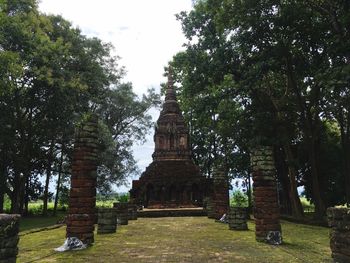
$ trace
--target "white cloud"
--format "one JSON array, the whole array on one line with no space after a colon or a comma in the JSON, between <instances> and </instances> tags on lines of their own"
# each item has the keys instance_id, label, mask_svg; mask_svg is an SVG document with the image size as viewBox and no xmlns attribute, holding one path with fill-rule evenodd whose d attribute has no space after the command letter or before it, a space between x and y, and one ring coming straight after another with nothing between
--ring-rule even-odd
<instances>
[{"instance_id":1,"label":"white cloud","mask_svg":"<svg viewBox=\"0 0 350 263\"><path fill-rule=\"evenodd\" d=\"M94 0L42 0L39 7L42 12L54 14L60 14L65 18L81 29L84 34L91 36L96 36L105 41L113 43L116 49L116 53L122 58L120 64L125 66L127 71L126 80L131 81L134 85L135 91L139 94L144 93L148 87L153 86L159 87L159 83L163 81L163 68L176 52L180 50L182 45L185 41L181 31L181 26L174 14L191 9L191 0L151 0L147 1L135 0L102 0L98 1Z\"/></svg>"},{"instance_id":2,"label":"white cloud","mask_svg":"<svg viewBox=\"0 0 350 263\"><path fill-rule=\"evenodd\" d=\"M126 67L127 74L124 80L132 82L136 93L140 95L146 92L148 88L154 87L159 91L160 87L160 83L166 81L163 76L164 68L174 55L181 50L185 39L181 31L181 27L180 22L176 20L175 15L182 11L190 11L192 0L148 0L148 1L136 0L40 0L39 9L44 13L61 15L66 19L72 22L74 26L78 27L82 30L83 34L93 37L97 37L107 42L111 42L115 46L116 54L121 57L120 64ZM143 170L152 160L151 156L154 147L153 142L153 135L149 135L146 144L139 146L134 146L135 157L138 162L139 167ZM158 117L159 113L152 113L155 119ZM127 189L121 187L120 191L126 191Z\"/></svg>"}]
</instances>

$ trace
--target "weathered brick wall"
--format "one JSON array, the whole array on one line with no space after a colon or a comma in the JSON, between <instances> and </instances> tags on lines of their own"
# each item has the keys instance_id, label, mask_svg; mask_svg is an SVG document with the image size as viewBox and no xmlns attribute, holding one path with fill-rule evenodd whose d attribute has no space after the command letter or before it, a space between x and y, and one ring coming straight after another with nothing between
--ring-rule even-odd
<instances>
[{"instance_id":1,"label":"weathered brick wall","mask_svg":"<svg viewBox=\"0 0 350 263\"><path fill-rule=\"evenodd\" d=\"M228 178L225 173L223 169L215 169L213 176L213 193L212 200L213 210L213 214L215 219L220 219L225 213L227 216L229 204L229 187Z\"/></svg>"},{"instance_id":2,"label":"weathered brick wall","mask_svg":"<svg viewBox=\"0 0 350 263\"><path fill-rule=\"evenodd\" d=\"M350 262L350 208L328 208L327 211L328 223L331 228L330 235L330 247L332 251L332 257L335 262L342 263L346 263Z\"/></svg>"},{"instance_id":3,"label":"weathered brick wall","mask_svg":"<svg viewBox=\"0 0 350 263\"><path fill-rule=\"evenodd\" d=\"M117 229L117 213L115 209L113 208L99 208L98 211L98 227L97 232L98 234L115 233Z\"/></svg>"},{"instance_id":4,"label":"weathered brick wall","mask_svg":"<svg viewBox=\"0 0 350 263\"><path fill-rule=\"evenodd\" d=\"M247 219L247 208L243 207L230 207L228 217L229 230L248 230Z\"/></svg>"},{"instance_id":5,"label":"weathered brick wall","mask_svg":"<svg viewBox=\"0 0 350 263\"><path fill-rule=\"evenodd\" d=\"M256 241L265 241L270 243L270 237L272 236L281 235L280 216L277 196L276 179L276 173L273 156L273 148L269 146L263 146L252 151L251 157L251 161L253 177L253 186L254 206L254 215L256 227Z\"/></svg>"},{"instance_id":6,"label":"weathered brick wall","mask_svg":"<svg viewBox=\"0 0 350 263\"><path fill-rule=\"evenodd\" d=\"M96 210L95 206L96 200L96 188L97 166L98 142L97 116L90 116L81 126L76 133L76 138L74 147L72 167L71 185L69 201L69 205L67 221L67 237L76 237L86 244L90 244L94 242L94 224L96 220Z\"/></svg>"},{"instance_id":7,"label":"weathered brick wall","mask_svg":"<svg viewBox=\"0 0 350 263\"><path fill-rule=\"evenodd\" d=\"M0 263L4 262L9 263L16 262L16 258L18 251L17 245L19 240L18 234L19 228L19 223L20 215L12 214L0 214Z\"/></svg>"}]
</instances>

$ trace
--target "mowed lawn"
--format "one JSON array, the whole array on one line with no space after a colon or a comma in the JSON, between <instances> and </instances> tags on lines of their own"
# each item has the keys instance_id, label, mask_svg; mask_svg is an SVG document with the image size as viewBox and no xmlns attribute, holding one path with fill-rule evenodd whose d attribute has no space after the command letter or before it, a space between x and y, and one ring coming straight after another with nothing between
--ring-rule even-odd
<instances>
[{"instance_id":1,"label":"mowed lawn","mask_svg":"<svg viewBox=\"0 0 350 263\"><path fill-rule=\"evenodd\" d=\"M19 244L19 253L17 262L148 262L253 262L263 263L282 262L308 262L312 263L331 262L329 243L329 228L298 224L282 221L282 227L284 244L280 246L273 246L256 242L254 234L254 225L252 221L249 222L249 231L230 231L227 224L219 223L205 217L166 217L164 218L140 218L135 221L130 221L128 226L120 226L115 234L95 235L95 242L93 246L81 251L55 252L54 248L61 246L65 239L65 227L22 235Z\"/></svg>"}]
</instances>

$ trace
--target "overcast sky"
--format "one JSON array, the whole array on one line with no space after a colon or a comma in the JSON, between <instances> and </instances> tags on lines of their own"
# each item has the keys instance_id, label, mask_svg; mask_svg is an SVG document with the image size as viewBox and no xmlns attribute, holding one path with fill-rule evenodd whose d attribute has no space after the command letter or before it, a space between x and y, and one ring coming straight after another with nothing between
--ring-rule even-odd
<instances>
[{"instance_id":1,"label":"overcast sky","mask_svg":"<svg viewBox=\"0 0 350 263\"><path fill-rule=\"evenodd\" d=\"M153 87L159 92L161 83L167 80L163 77L164 67L178 51L183 50L182 45L185 41L181 28L180 22L176 20L175 15L182 11L189 11L191 8L192 0L186 0L93 0L41 0L39 8L42 12L50 14L60 14L67 20L73 23L73 25L81 29L83 34L92 37L97 37L107 42L111 42L114 46L116 50L116 54L121 57L120 65L125 66L127 74L124 80L132 82L136 94L140 95L146 92L148 88ZM151 133L146 144L134 147L134 154L139 166L143 170L152 160L151 155L154 149L153 136ZM158 118L159 112L153 112L154 118ZM126 192L127 188L124 187L117 190Z\"/></svg>"}]
</instances>

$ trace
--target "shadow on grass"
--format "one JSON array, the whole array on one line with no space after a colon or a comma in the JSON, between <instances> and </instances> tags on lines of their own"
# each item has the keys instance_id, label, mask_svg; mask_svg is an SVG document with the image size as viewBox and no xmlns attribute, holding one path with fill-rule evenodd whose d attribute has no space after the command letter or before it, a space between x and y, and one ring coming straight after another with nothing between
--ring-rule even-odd
<instances>
[{"instance_id":1,"label":"shadow on grass","mask_svg":"<svg viewBox=\"0 0 350 263\"><path fill-rule=\"evenodd\" d=\"M65 214L66 213L60 212L59 212L54 216L50 215L46 216L34 216L22 217L20 221L20 232L25 232L36 229L41 228L49 227L55 225L64 218Z\"/></svg>"}]
</instances>

